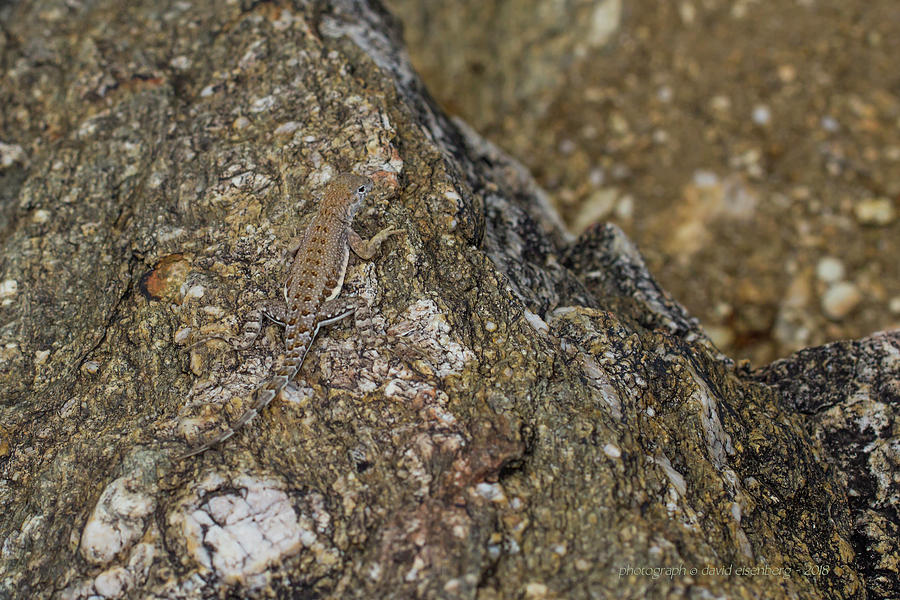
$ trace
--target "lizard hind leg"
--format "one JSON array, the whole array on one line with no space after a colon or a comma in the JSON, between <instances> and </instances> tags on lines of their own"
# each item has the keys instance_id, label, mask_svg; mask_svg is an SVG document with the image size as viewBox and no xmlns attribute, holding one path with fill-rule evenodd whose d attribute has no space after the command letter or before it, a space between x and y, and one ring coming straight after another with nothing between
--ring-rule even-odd
<instances>
[{"instance_id":1,"label":"lizard hind leg","mask_svg":"<svg viewBox=\"0 0 900 600\"><path fill-rule=\"evenodd\" d=\"M190 345L189 349L202 345L209 341L218 339L227 342L235 351L244 351L252 347L262 333L265 320L269 320L285 328L285 308L283 304L275 302L265 301L258 304L250 314L243 326L240 338L223 335L212 335L201 338Z\"/></svg>"}]
</instances>

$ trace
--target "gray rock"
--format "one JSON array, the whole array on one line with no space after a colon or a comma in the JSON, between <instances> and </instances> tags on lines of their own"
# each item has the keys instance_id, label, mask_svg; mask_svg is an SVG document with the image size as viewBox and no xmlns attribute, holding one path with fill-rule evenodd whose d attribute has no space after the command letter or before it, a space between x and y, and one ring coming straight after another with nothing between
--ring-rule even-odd
<instances>
[{"instance_id":1,"label":"gray rock","mask_svg":"<svg viewBox=\"0 0 900 600\"><path fill-rule=\"evenodd\" d=\"M900 598L900 521L897 510L900 499L900 457L897 425L900 406L900 331L878 333L858 341L839 342L801 351L755 372L754 378L778 389L780 406L787 411L802 414L806 430L824 449L836 481L846 489L854 530L852 538L860 575L865 579L869 598Z\"/></svg>"}]
</instances>

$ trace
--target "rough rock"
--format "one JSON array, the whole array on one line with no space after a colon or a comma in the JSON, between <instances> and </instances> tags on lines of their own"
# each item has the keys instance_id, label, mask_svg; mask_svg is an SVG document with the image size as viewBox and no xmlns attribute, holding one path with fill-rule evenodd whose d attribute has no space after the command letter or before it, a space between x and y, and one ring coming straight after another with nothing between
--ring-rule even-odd
<instances>
[{"instance_id":1,"label":"rough rock","mask_svg":"<svg viewBox=\"0 0 900 600\"><path fill-rule=\"evenodd\" d=\"M754 378L779 390L779 404L784 410L802 414L807 431L824 449L841 485L846 488L854 532L852 537L861 574L867 583L868 598L891 598L900 597L900 471L900 352L900 331L880 333L858 341L839 342L802 351L791 357L774 363L754 373Z\"/></svg>"},{"instance_id":2,"label":"rough rock","mask_svg":"<svg viewBox=\"0 0 900 600\"><path fill-rule=\"evenodd\" d=\"M434 106L407 62L395 23L377 3L138 3L126 11L109 2L21 4L5 7L3 139L26 150L4 170L0 324L0 505L0 596L16 598L205 598L209 597L458 598L674 597L864 598L868 583L848 494L804 415L784 404L784 397L719 353L691 316L654 281L636 248L616 226L600 225L572 241L525 169ZM365 235L388 224L405 229L374 262L353 264L345 288L368 302L376 338L361 338L349 323L336 326L319 337L294 386L230 440L198 457L175 461L202 433L234 418L278 356L279 333L274 326L253 349L238 354L223 344L187 348L196 333L234 333L256 302L279 295L283 256L330 176L343 169L372 174L378 186L355 226Z\"/></svg>"}]
</instances>

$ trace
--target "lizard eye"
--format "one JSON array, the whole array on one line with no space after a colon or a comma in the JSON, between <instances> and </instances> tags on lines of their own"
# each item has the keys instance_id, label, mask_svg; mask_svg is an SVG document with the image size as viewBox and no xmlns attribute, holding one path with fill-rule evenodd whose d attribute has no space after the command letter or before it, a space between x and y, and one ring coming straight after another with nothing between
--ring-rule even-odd
<instances>
[{"instance_id":1,"label":"lizard eye","mask_svg":"<svg viewBox=\"0 0 900 600\"><path fill-rule=\"evenodd\" d=\"M364 186L360 186L357 191L357 193L361 194L365 194L367 191L366 187Z\"/></svg>"}]
</instances>

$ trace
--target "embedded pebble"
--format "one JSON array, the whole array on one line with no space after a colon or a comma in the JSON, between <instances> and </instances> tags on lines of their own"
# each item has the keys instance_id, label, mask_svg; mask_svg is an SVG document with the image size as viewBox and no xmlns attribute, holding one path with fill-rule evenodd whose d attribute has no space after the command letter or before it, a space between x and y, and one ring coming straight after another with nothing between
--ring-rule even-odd
<instances>
[{"instance_id":1,"label":"embedded pebble","mask_svg":"<svg viewBox=\"0 0 900 600\"><path fill-rule=\"evenodd\" d=\"M279 126L275 131L275 135L288 135L293 133L300 128L300 124L295 121L289 121Z\"/></svg>"},{"instance_id":2,"label":"embedded pebble","mask_svg":"<svg viewBox=\"0 0 900 600\"><path fill-rule=\"evenodd\" d=\"M171 516L175 523L180 521L182 533L186 539L189 552L198 563L215 569L226 582L245 581L305 547L315 546L318 539L308 518L297 514L289 496L282 490L277 482L247 476L238 481L239 491L216 496L199 506L189 507Z\"/></svg>"},{"instance_id":3,"label":"embedded pebble","mask_svg":"<svg viewBox=\"0 0 900 600\"><path fill-rule=\"evenodd\" d=\"M872 198L861 201L854 206L854 213L857 220L860 224L866 225L883 226L892 223L896 217L896 211L890 199L882 197L877 198Z\"/></svg>"},{"instance_id":4,"label":"embedded pebble","mask_svg":"<svg viewBox=\"0 0 900 600\"><path fill-rule=\"evenodd\" d=\"M175 69L183 71L189 69L191 65L191 61L189 57L181 55L172 59L169 64Z\"/></svg>"},{"instance_id":5,"label":"embedded pebble","mask_svg":"<svg viewBox=\"0 0 900 600\"><path fill-rule=\"evenodd\" d=\"M87 561L97 564L109 562L114 556L137 540L143 532L146 518L155 508L155 500L138 489L130 489L135 485L126 477L120 477L109 484L101 495L83 531L81 538L81 554Z\"/></svg>"},{"instance_id":6,"label":"embedded pebble","mask_svg":"<svg viewBox=\"0 0 900 600\"><path fill-rule=\"evenodd\" d=\"M17 162L25 162L25 153L23 147L17 144L7 144L0 141L0 168L6 168L10 167Z\"/></svg>"},{"instance_id":7,"label":"embedded pebble","mask_svg":"<svg viewBox=\"0 0 900 600\"><path fill-rule=\"evenodd\" d=\"M122 567L114 567L97 575L94 583L94 587L97 593L108 598L120 598L129 588L133 587L134 581L132 574Z\"/></svg>"},{"instance_id":8,"label":"embedded pebble","mask_svg":"<svg viewBox=\"0 0 900 600\"><path fill-rule=\"evenodd\" d=\"M848 282L838 282L831 286L824 294L821 302L823 311L829 318L836 319L840 319L848 315L862 301L862 294L855 284Z\"/></svg>"},{"instance_id":9,"label":"embedded pebble","mask_svg":"<svg viewBox=\"0 0 900 600\"><path fill-rule=\"evenodd\" d=\"M711 171L701 169L694 172L693 177L693 184L700 188L709 188L718 185L720 180L717 174Z\"/></svg>"},{"instance_id":10,"label":"embedded pebble","mask_svg":"<svg viewBox=\"0 0 900 600\"><path fill-rule=\"evenodd\" d=\"M182 327L175 332L174 336L174 340L176 344L185 344L189 340L192 329L191 327Z\"/></svg>"},{"instance_id":11,"label":"embedded pebble","mask_svg":"<svg viewBox=\"0 0 900 600\"><path fill-rule=\"evenodd\" d=\"M94 360L90 360L83 363L81 369L85 372L91 374L95 374L99 371L100 363Z\"/></svg>"},{"instance_id":12,"label":"embedded pebble","mask_svg":"<svg viewBox=\"0 0 900 600\"><path fill-rule=\"evenodd\" d=\"M201 285L194 285L189 288L184 295L184 302L188 301L194 298L202 298L205 292L205 288Z\"/></svg>"},{"instance_id":13,"label":"embedded pebble","mask_svg":"<svg viewBox=\"0 0 900 600\"><path fill-rule=\"evenodd\" d=\"M538 582L528 582L525 587L525 598L530 599L540 599L548 597L549 589L545 584Z\"/></svg>"},{"instance_id":14,"label":"embedded pebble","mask_svg":"<svg viewBox=\"0 0 900 600\"><path fill-rule=\"evenodd\" d=\"M8 279L0 282L0 305L5 306L11 304L18 291L18 282L13 279Z\"/></svg>"}]
</instances>

